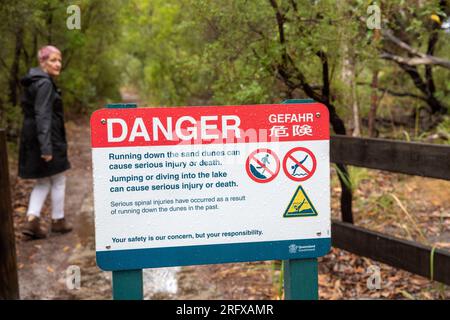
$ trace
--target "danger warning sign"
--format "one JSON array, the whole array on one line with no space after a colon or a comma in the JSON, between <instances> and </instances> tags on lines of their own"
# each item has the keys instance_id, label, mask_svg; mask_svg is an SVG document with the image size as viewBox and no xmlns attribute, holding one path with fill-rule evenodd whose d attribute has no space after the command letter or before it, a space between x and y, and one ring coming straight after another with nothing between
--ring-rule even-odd
<instances>
[{"instance_id":1,"label":"danger warning sign","mask_svg":"<svg viewBox=\"0 0 450 320\"><path fill-rule=\"evenodd\" d=\"M325 255L330 248L329 139L328 109L320 103L161 108L99 109L91 115L91 127L97 264L104 270L128 270L157 267L264 260L310 258Z\"/></svg>"}]
</instances>

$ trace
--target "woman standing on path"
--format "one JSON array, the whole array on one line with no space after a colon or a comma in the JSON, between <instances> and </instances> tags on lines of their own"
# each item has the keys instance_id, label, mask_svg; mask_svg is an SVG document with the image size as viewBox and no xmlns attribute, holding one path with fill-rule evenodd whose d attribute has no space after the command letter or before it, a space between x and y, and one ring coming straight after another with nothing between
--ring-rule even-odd
<instances>
[{"instance_id":1,"label":"woman standing on path","mask_svg":"<svg viewBox=\"0 0 450 320\"><path fill-rule=\"evenodd\" d=\"M24 116L21 137L19 155L19 177L26 179L37 179L36 184L31 193L27 214L27 221L23 230L24 234L34 239L45 238L47 233L41 228L40 214L47 195L51 190L52 216L51 231L62 233L70 232L72 228L68 225L64 217L64 209L65 187L66 180L64 172L71 167L67 156L67 144L65 132L62 100L60 91L54 83L54 79L60 75L62 59L60 50L52 46L45 46L39 50L38 56L40 67L30 69L28 74L20 81L24 88L24 92L21 103Z\"/></svg>"}]
</instances>

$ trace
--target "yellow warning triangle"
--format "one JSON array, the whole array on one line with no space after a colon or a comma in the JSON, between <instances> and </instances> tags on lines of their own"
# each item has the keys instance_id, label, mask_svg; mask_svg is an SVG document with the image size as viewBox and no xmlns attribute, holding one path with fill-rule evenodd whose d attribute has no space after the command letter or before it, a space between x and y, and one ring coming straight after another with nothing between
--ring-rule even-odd
<instances>
[{"instance_id":1,"label":"yellow warning triangle","mask_svg":"<svg viewBox=\"0 0 450 320\"><path fill-rule=\"evenodd\" d=\"M314 216L318 215L318 214L311 201L308 197L302 186L299 186L296 191L289 204L283 216L286 217Z\"/></svg>"}]
</instances>

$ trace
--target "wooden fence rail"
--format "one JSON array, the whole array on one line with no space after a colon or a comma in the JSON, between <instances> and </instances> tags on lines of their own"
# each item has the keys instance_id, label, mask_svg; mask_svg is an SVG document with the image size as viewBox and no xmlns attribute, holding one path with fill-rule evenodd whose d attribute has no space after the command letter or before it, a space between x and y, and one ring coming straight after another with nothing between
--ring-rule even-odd
<instances>
[{"instance_id":1,"label":"wooden fence rail","mask_svg":"<svg viewBox=\"0 0 450 320\"><path fill-rule=\"evenodd\" d=\"M332 246L390 265L430 279L433 273L432 279L450 285L450 254L447 250L437 249L411 241L396 238L388 235L373 231L340 221L332 221Z\"/></svg>"},{"instance_id":2,"label":"wooden fence rail","mask_svg":"<svg viewBox=\"0 0 450 320\"><path fill-rule=\"evenodd\" d=\"M359 138L335 135L331 137L330 155L332 162L399 173L450 180L450 146L437 145L380 139ZM352 225L348 223L337 221L332 221L332 242L333 246L355 253L428 278L432 275L434 280L450 285L450 251L437 249L414 242L401 239Z\"/></svg>"},{"instance_id":3,"label":"wooden fence rail","mask_svg":"<svg viewBox=\"0 0 450 320\"><path fill-rule=\"evenodd\" d=\"M331 137L330 149L331 162L387 171L440 179L450 180L450 146L428 144L381 139L359 138L336 135Z\"/></svg>"}]
</instances>

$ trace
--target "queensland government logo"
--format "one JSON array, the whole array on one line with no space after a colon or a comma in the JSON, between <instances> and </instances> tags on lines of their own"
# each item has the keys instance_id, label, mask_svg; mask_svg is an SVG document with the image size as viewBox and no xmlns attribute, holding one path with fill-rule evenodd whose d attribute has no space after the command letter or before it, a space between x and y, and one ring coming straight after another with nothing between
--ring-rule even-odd
<instances>
[{"instance_id":1,"label":"queensland government logo","mask_svg":"<svg viewBox=\"0 0 450 320\"><path fill-rule=\"evenodd\" d=\"M300 246L302 245L291 244L288 248L290 254L293 254L301 252L316 251L316 246L314 245L308 245Z\"/></svg>"}]
</instances>

